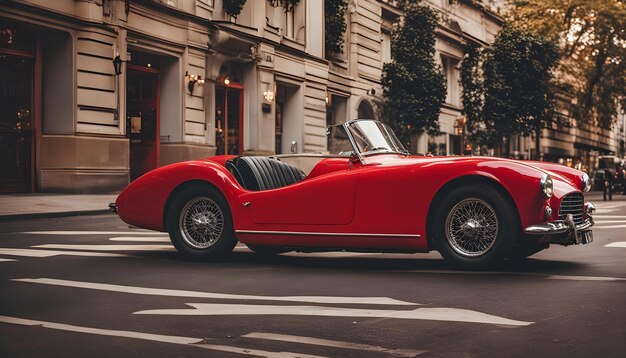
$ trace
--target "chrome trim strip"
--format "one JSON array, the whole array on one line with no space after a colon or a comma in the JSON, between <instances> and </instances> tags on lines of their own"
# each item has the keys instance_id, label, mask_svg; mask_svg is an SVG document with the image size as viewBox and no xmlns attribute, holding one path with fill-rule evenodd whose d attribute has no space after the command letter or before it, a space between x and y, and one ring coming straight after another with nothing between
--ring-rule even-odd
<instances>
[{"instance_id":1,"label":"chrome trim strip","mask_svg":"<svg viewBox=\"0 0 626 358\"><path fill-rule=\"evenodd\" d=\"M408 238L420 238L422 235L408 234L385 234L363 233L336 233L314 232L301 232L279 231L269 231L247 230L237 230L234 232L244 234L259 234L282 235L292 235L315 236L349 236L372 237L385 237Z\"/></svg>"}]
</instances>

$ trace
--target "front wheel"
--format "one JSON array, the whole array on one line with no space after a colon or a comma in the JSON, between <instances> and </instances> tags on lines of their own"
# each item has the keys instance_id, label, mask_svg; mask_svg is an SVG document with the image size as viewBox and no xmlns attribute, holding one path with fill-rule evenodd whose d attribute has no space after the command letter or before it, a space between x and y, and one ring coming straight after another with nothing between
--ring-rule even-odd
<instances>
[{"instance_id":1,"label":"front wheel","mask_svg":"<svg viewBox=\"0 0 626 358\"><path fill-rule=\"evenodd\" d=\"M199 186L193 186L184 189L173 198L167 219L167 226L171 241L178 251L190 260L206 260L223 258L233 249L237 242L234 233L231 214L227 201L219 191L211 187Z\"/></svg>"},{"instance_id":2,"label":"front wheel","mask_svg":"<svg viewBox=\"0 0 626 358\"><path fill-rule=\"evenodd\" d=\"M515 210L501 191L484 185L474 185L453 190L443 200L437 213L434 234L435 245L442 256L454 266L470 269L476 269L489 267L501 262L511 254L518 234L519 225Z\"/></svg>"}]
</instances>

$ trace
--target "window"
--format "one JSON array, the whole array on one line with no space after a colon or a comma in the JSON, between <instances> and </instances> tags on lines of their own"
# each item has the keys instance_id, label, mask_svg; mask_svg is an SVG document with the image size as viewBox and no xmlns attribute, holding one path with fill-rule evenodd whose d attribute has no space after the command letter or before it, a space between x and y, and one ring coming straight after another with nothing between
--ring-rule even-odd
<instances>
[{"instance_id":1,"label":"window","mask_svg":"<svg viewBox=\"0 0 626 358\"><path fill-rule=\"evenodd\" d=\"M459 79L460 79L459 60L451 57L443 56L441 57L442 65L442 71L445 77L447 90L446 99L447 103L459 106L460 102Z\"/></svg>"},{"instance_id":2,"label":"window","mask_svg":"<svg viewBox=\"0 0 626 358\"><path fill-rule=\"evenodd\" d=\"M392 61L391 44L391 34L390 32L386 30L382 30L382 34L381 36L382 40L381 47L381 61L384 65L384 63L388 63Z\"/></svg>"},{"instance_id":3,"label":"window","mask_svg":"<svg viewBox=\"0 0 626 358\"><path fill-rule=\"evenodd\" d=\"M289 12L285 12L282 8L281 11L283 11L283 19L282 30L283 36L293 39L295 36L295 23L294 19L295 15L295 8L294 10Z\"/></svg>"}]
</instances>

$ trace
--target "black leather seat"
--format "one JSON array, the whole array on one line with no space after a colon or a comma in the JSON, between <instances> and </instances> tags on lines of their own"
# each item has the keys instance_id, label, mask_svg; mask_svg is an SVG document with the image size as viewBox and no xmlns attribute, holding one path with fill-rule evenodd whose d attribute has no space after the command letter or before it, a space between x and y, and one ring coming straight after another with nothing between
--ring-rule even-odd
<instances>
[{"instance_id":1,"label":"black leather seat","mask_svg":"<svg viewBox=\"0 0 626 358\"><path fill-rule=\"evenodd\" d=\"M233 174L238 182L246 189L253 191L269 190L278 188L296 183L304 179L305 175L300 169L291 165L277 160L259 156L241 156L227 162L226 166Z\"/></svg>"}]
</instances>

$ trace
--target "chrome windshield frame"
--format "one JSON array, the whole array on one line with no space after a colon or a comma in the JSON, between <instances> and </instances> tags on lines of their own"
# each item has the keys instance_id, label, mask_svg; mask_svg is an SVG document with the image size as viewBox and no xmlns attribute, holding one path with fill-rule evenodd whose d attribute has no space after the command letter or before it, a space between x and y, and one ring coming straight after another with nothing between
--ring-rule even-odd
<instances>
[{"instance_id":1,"label":"chrome windshield frame","mask_svg":"<svg viewBox=\"0 0 626 358\"><path fill-rule=\"evenodd\" d=\"M385 124L379 121L371 119L355 119L348 121L343 124L344 130L350 142L354 152L362 164L364 161L364 157L366 153L377 154L394 154L411 155L402 145L391 128L387 126L388 133L381 133L383 136L385 138L391 135L397 143L404 151L394 151L389 148L390 150L386 151L374 152L375 151L363 153L360 151L350 127L358 122L372 122Z\"/></svg>"}]
</instances>

